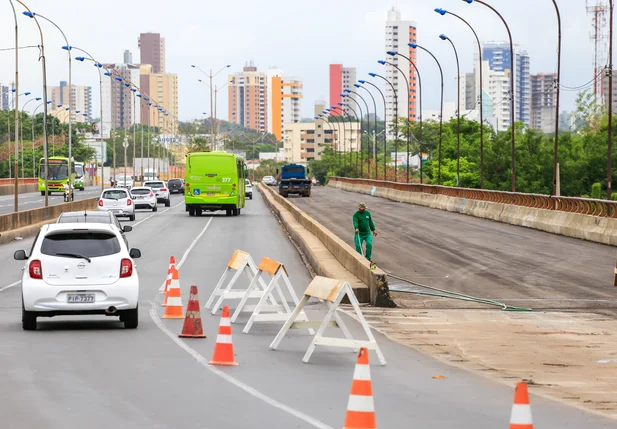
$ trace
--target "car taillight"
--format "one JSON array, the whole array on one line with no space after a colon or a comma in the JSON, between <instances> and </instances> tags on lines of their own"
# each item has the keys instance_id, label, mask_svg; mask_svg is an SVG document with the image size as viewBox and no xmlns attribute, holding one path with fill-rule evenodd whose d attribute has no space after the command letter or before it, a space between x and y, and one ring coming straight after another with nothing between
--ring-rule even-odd
<instances>
[{"instance_id":1,"label":"car taillight","mask_svg":"<svg viewBox=\"0 0 617 429\"><path fill-rule=\"evenodd\" d=\"M121 267L120 278L126 278L131 277L133 269L133 265L130 259L122 259L121 263Z\"/></svg>"},{"instance_id":2,"label":"car taillight","mask_svg":"<svg viewBox=\"0 0 617 429\"><path fill-rule=\"evenodd\" d=\"M150 197L154 197L154 195L151 191L150 196Z\"/></svg>"},{"instance_id":3,"label":"car taillight","mask_svg":"<svg viewBox=\"0 0 617 429\"><path fill-rule=\"evenodd\" d=\"M167 188L162 188L161 187L160 192L167 192Z\"/></svg>"},{"instance_id":4,"label":"car taillight","mask_svg":"<svg viewBox=\"0 0 617 429\"><path fill-rule=\"evenodd\" d=\"M132 202L132 201L131 199L127 199L127 206L131 206Z\"/></svg>"},{"instance_id":5,"label":"car taillight","mask_svg":"<svg viewBox=\"0 0 617 429\"><path fill-rule=\"evenodd\" d=\"M102 199L100 199L98 203L98 206L103 207L104 205L104 203Z\"/></svg>"},{"instance_id":6,"label":"car taillight","mask_svg":"<svg viewBox=\"0 0 617 429\"><path fill-rule=\"evenodd\" d=\"M32 279L42 279L42 268L40 260L32 260L29 266L29 274Z\"/></svg>"}]
</instances>

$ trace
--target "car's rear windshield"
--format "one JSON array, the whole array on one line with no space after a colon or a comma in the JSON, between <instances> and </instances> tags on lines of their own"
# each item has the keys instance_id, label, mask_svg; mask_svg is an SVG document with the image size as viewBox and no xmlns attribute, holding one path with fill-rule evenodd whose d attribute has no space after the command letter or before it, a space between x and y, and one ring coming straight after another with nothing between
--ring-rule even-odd
<instances>
[{"instance_id":1,"label":"car's rear windshield","mask_svg":"<svg viewBox=\"0 0 617 429\"><path fill-rule=\"evenodd\" d=\"M41 246L41 254L52 256L61 256L57 254L71 254L78 255L89 258L106 256L119 253L121 249L119 241L115 235L107 232L68 231L66 232L49 234L44 239Z\"/></svg>"},{"instance_id":2,"label":"car's rear windshield","mask_svg":"<svg viewBox=\"0 0 617 429\"><path fill-rule=\"evenodd\" d=\"M119 190L109 190L111 191L107 191L103 192L102 198L105 199L122 199L127 198L127 194L125 191Z\"/></svg>"},{"instance_id":3,"label":"car's rear windshield","mask_svg":"<svg viewBox=\"0 0 617 429\"><path fill-rule=\"evenodd\" d=\"M147 195L151 193L151 190L149 189L145 189L141 188L143 189L132 189L131 192L132 194L137 195Z\"/></svg>"},{"instance_id":4,"label":"car's rear windshield","mask_svg":"<svg viewBox=\"0 0 617 429\"><path fill-rule=\"evenodd\" d=\"M76 216L62 216L59 218L57 223L97 223L110 224L110 218L108 214L104 216L98 215L93 215L91 214L86 216L82 215Z\"/></svg>"},{"instance_id":5,"label":"car's rear windshield","mask_svg":"<svg viewBox=\"0 0 617 429\"><path fill-rule=\"evenodd\" d=\"M164 187L164 183L162 182L147 182L144 184L152 188L162 188Z\"/></svg>"},{"instance_id":6,"label":"car's rear windshield","mask_svg":"<svg viewBox=\"0 0 617 429\"><path fill-rule=\"evenodd\" d=\"M182 183L181 180L177 179L172 179L167 183L172 184L180 184Z\"/></svg>"}]
</instances>

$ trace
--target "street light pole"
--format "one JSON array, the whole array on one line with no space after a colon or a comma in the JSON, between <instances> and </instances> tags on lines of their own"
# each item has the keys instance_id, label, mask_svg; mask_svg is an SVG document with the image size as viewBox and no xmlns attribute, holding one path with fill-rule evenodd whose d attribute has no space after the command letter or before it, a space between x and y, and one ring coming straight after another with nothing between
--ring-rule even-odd
<instances>
[{"instance_id":1,"label":"street light pole","mask_svg":"<svg viewBox=\"0 0 617 429\"><path fill-rule=\"evenodd\" d=\"M387 111L387 104L386 99L382 91L376 85L371 82L363 80L358 81L362 84L366 83L370 85L376 89L380 94L383 100L384 106L384 157L385 155L385 150L387 143L386 123ZM378 170L375 146L374 147L374 153L373 155L375 163L375 180L379 179L378 178ZM377 116L375 116L375 131L377 128ZM384 174L384 181L385 179L385 172Z\"/></svg>"},{"instance_id":2,"label":"street light pole","mask_svg":"<svg viewBox=\"0 0 617 429\"><path fill-rule=\"evenodd\" d=\"M560 11L558 6L556 0L552 0L555 8L558 24L558 66L557 71L556 94L555 134L554 139L554 158L553 179L552 196L560 196L560 190L558 186L559 162L559 121L560 97L561 67L562 34L562 29ZM610 0L611 5L613 0ZM609 190L610 188L610 182L609 184Z\"/></svg>"},{"instance_id":3,"label":"street light pole","mask_svg":"<svg viewBox=\"0 0 617 429\"><path fill-rule=\"evenodd\" d=\"M454 44L451 39L444 34L442 34L439 36L443 41L447 40L451 45L454 51L456 60L457 68L457 187L461 186L460 185L460 158L461 154L460 150L461 140L461 111L460 102L461 98L460 83L460 66L458 54L457 50Z\"/></svg>"},{"instance_id":4,"label":"street light pole","mask_svg":"<svg viewBox=\"0 0 617 429\"><path fill-rule=\"evenodd\" d=\"M18 168L17 157L18 136L17 131L19 128L19 115L18 110L19 78L19 34L17 16L13 2L9 0L13 11L15 26L15 91L16 96L15 115L15 147L16 145L15 154L15 168ZM18 212L18 205L19 183L18 174L15 174L14 187L14 212ZM8 158L9 170L10 168L10 130L9 132L8 138L9 142L9 154Z\"/></svg>"},{"instance_id":5,"label":"street light pole","mask_svg":"<svg viewBox=\"0 0 617 429\"><path fill-rule=\"evenodd\" d=\"M392 83L386 78L378 74L374 73L368 73L372 77L378 77L382 79L388 83L392 88L395 100L395 117L398 118L398 97L397 92ZM387 148L387 127L386 118L384 118L385 127L386 131L384 139L386 143L384 147L384 182L387 178L387 158L386 154ZM398 124L395 130L395 140L398 140ZM395 183L396 181L396 173L395 175ZM387 115L387 108L386 110L386 117ZM396 158L395 160L395 166L396 164Z\"/></svg>"},{"instance_id":6,"label":"street light pole","mask_svg":"<svg viewBox=\"0 0 617 429\"><path fill-rule=\"evenodd\" d=\"M609 71L608 82L609 87L608 104L608 154L607 177L607 200L611 200L612 196L612 161L613 153L612 146L613 132L612 128L613 112L613 108L612 104L613 100L613 40L614 18L614 0L609 0L610 25L609 46Z\"/></svg>"},{"instance_id":7,"label":"street light pole","mask_svg":"<svg viewBox=\"0 0 617 429\"><path fill-rule=\"evenodd\" d=\"M355 87L364 89L370 96L373 101L374 109L374 122L373 135L375 135L377 128L377 110L376 101L372 93L365 87L362 85L366 82L361 80L360 79L359 83L354 84ZM368 170L367 173L369 180L371 176L371 156L370 141L367 147ZM373 138L373 159L375 159L375 141ZM367 117L368 122L368 126L369 134L370 136L370 112L368 119ZM368 104L367 107L368 110Z\"/></svg>"},{"instance_id":8,"label":"street light pole","mask_svg":"<svg viewBox=\"0 0 617 429\"><path fill-rule=\"evenodd\" d=\"M474 1L487 7L497 14L505 26L509 37L510 49L510 78L511 112L511 135L512 143L511 141L512 161L511 159L512 167L511 176L512 188L512 192L516 192L516 161L515 156L516 152L515 141L516 136L515 121L515 91L514 82L515 78L514 61L514 54L513 41L510 29L506 21L500 13L493 7L481 0L462 0L469 4L473 3Z\"/></svg>"},{"instance_id":9,"label":"street light pole","mask_svg":"<svg viewBox=\"0 0 617 429\"><path fill-rule=\"evenodd\" d=\"M441 175L442 153L443 131L443 116L444 94L444 82L443 71L440 63L434 55L427 49L417 44L411 43L408 45L414 49L420 48L426 52L435 60L440 72L441 82L440 91L441 95L440 100L440 135L439 139L438 160L438 185L441 185ZM422 159L420 161L422 164Z\"/></svg>"}]
</instances>

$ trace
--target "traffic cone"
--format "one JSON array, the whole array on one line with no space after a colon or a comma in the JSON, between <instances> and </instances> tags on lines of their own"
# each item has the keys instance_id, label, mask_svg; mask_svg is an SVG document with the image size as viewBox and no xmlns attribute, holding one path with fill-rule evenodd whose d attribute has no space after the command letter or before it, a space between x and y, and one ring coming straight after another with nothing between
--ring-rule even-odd
<instances>
[{"instance_id":1,"label":"traffic cone","mask_svg":"<svg viewBox=\"0 0 617 429\"><path fill-rule=\"evenodd\" d=\"M376 422L369 362L367 348L361 348L358 355L357 363L355 367L350 396L348 403L347 413L343 429L376 429Z\"/></svg>"},{"instance_id":2,"label":"traffic cone","mask_svg":"<svg viewBox=\"0 0 617 429\"><path fill-rule=\"evenodd\" d=\"M167 291L171 282L172 274L172 267L176 268L175 267L175 257L171 255L167 275L167 277L165 285L160 288L159 291L161 294L165 294Z\"/></svg>"},{"instance_id":3,"label":"traffic cone","mask_svg":"<svg viewBox=\"0 0 617 429\"><path fill-rule=\"evenodd\" d=\"M510 429L533 429L532 416L527 383L523 382L519 382L516 387L510 422Z\"/></svg>"},{"instance_id":4,"label":"traffic cone","mask_svg":"<svg viewBox=\"0 0 617 429\"><path fill-rule=\"evenodd\" d=\"M178 271L174 266L172 270L172 280L168 292L166 296L166 302L165 304L166 310L163 318L180 319L184 318L182 305L180 285L179 280Z\"/></svg>"},{"instance_id":5,"label":"traffic cone","mask_svg":"<svg viewBox=\"0 0 617 429\"><path fill-rule=\"evenodd\" d=\"M169 285L166 289L166 293L164 301L161 305L162 307L166 307L168 304L168 299L169 301L172 285L174 283L178 286L173 286L178 288L180 288L179 281L179 273L175 265L171 266L170 280Z\"/></svg>"},{"instance_id":6,"label":"traffic cone","mask_svg":"<svg viewBox=\"0 0 617 429\"><path fill-rule=\"evenodd\" d=\"M240 365L235 360L232 339L232 333L230 321L230 315L228 305L223 307L222 314L213 357L209 364L213 365L230 366L235 366Z\"/></svg>"},{"instance_id":7,"label":"traffic cone","mask_svg":"<svg viewBox=\"0 0 617 429\"><path fill-rule=\"evenodd\" d=\"M206 336L203 332L202 320L200 314L200 310L198 296L198 290L197 286L191 286L190 291L190 297L187 306L186 317L184 323L182 332L178 337L187 338L206 338Z\"/></svg>"}]
</instances>

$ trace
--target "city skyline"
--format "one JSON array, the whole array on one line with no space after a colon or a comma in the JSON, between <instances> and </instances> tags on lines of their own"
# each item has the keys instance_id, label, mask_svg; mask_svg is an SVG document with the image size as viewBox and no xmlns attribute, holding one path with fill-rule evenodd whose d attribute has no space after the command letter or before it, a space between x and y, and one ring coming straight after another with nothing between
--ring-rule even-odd
<instances>
[{"instance_id":1,"label":"city skyline","mask_svg":"<svg viewBox=\"0 0 617 429\"><path fill-rule=\"evenodd\" d=\"M385 59L383 29L391 3L380 6L363 0L354 3L355 8L348 2L328 6L332 12L352 13L363 30L357 34L343 34L334 45L324 44L319 47L305 44L306 25L285 26L291 36L279 41L280 49L268 51L268 41L278 36L261 33L255 36L255 26L247 18L239 17L239 33L233 36L233 42L243 40L243 49L221 47L209 42L221 26L211 18L206 19L210 30L202 32L197 18L183 14L177 17L184 25L179 29L166 28L164 19L144 10L147 29L129 18L134 6L126 5L127 13L115 17L120 28L131 29L111 33L103 40L89 30L97 24L73 22L61 16L56 20L62 28L71 28L67 35L71 43L87 50L99 61L109 63L123 61L122 54L126 48L135 54L138 50L136 34L164 28L168 67L179 75L180 120L199 118L204 110L209 112L209 101L205 90L199 98L193 96L203 90L191 78L190 63L196 63L206 67L229 63L237 68L244 63L246 50L251 49L251 56L261 64L275 64L291 75L303 77L306 100L329 99L327 64L339 63L352 65L357 68L359 78L367 77L369 71L379 72L378 59ZM444 65L446 101L456 99L456 74L451 53L437 36L445 31L458 47L461 61L461 71L471 71L473 67L474 40L466 27L432 12L435 6L447 7L469 19L477 30L482 41L507 39L501 22L483 8L465 4L434 4L424 1L411 6L400 4L402 17L417 22L420 43L433 51ZM506 4L498 6L510 24L515 43L526 47L532 60L531 73L553 73L556 69L556 28L551 4L539 5L535 14L528 15L519 6ZM593 47L589 39L590 22L583 5L561 4L564 33L563 84L574 87L589 81L593 73L592 62ZM419 53L418 64L425 77L423 83L427 90L423 99L425 109L436 109L439 104L439 79L437 69L427 56ZM34 50L23 50L19 58L23 66L19 84L35 94L40 86L40 67ZM48 81L67 80L67 67L62 54L48 47ZM73 63L73 79L82 85L94 87L98 85L96 73L84 66ZM36 44L37 36L25 18L20 18L20 45ZM45 27L47 47L61 44L60 35ZM90 13L92 7L72 0L66 2L77 13ZM563 109L572 110L575 94L567 93L562 96ZM6 84L13 80L9 66L0 71L0 81ZM298 9L307 17L315 15L314 7L299 4ZM4 28L10 28L13 20L8 14L1 14L0 21ZM187 37L203 48L195 52L192 46L181 45ZM311 103L304 103L301 117L311 117ZM32 1L33 10L47 7L45 2ZM12 63L10 52L0 54L7 63ZM221 100L219 112L227 112L226 100ZM230 5L215 5L218 12L226 11ZM98 92L93 90L93 105L98 105ZM331 22L329 17L319 17L325 24ZM245 36L251 31L254 37L248 41ZM101 23L108 12L101 10ZM2 39L10 46L8 35ZM541 39L545 43L533 43Z\"/></svg>"}]
</instances>

